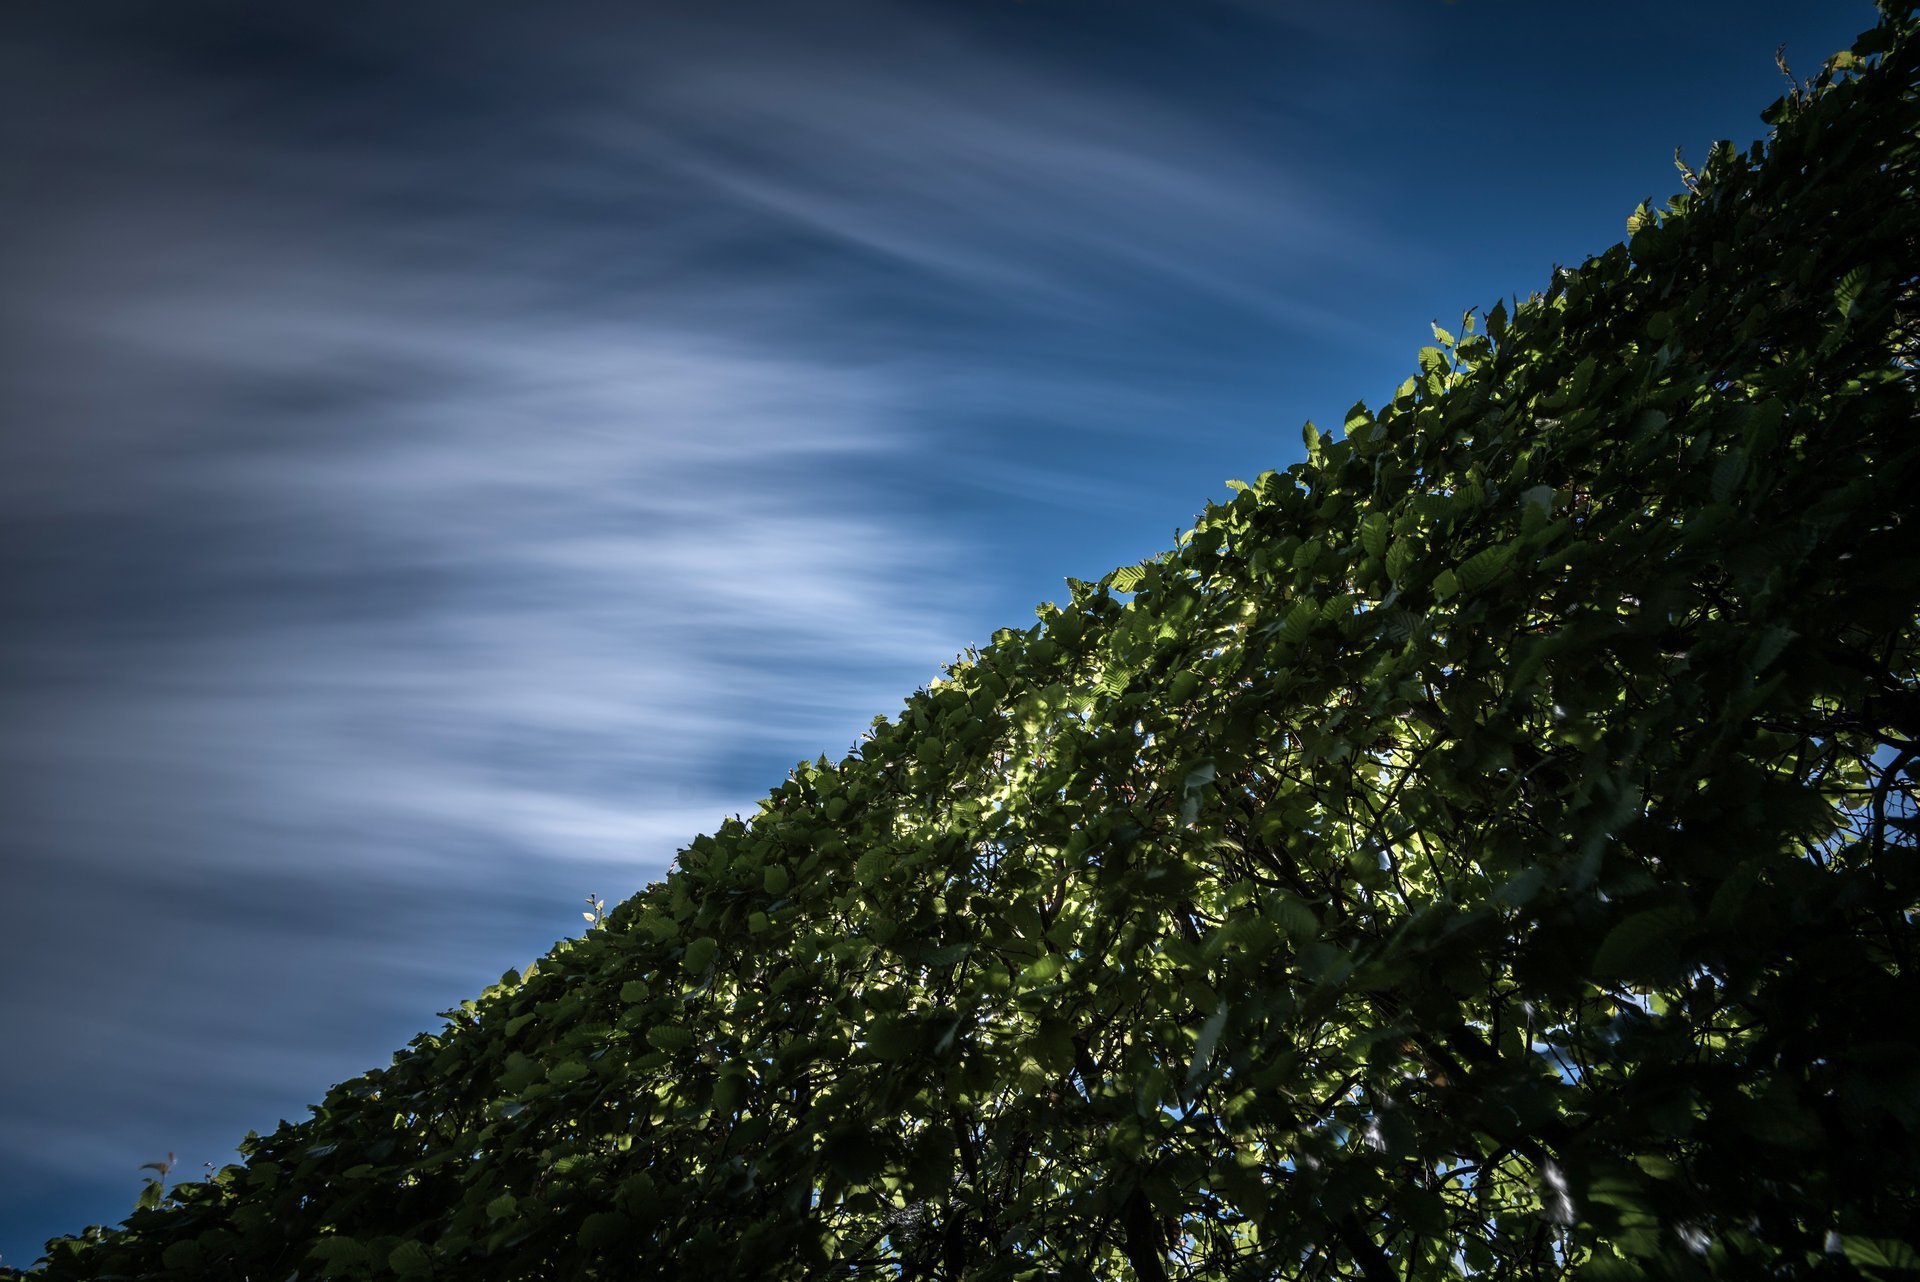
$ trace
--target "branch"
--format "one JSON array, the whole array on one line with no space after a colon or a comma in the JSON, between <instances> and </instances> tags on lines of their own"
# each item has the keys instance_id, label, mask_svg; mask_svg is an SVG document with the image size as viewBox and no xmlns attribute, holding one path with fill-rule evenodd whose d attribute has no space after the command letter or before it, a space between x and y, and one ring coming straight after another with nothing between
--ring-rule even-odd
<instances>
[{"instance_id":1,"label":"branch","mask_svg":"<svg viewBox=\"0 0 1920 1282\"><path fill-rule=\"evenodd\" d=\"M1336 1230L1342 1242L1353 1256L1368 1282L1399 1282L1394 1273L1390 1259L1383 1249L1365 1233L1355 1216L1349 1214L1338 1222Z\"/></svg>"},{"instance_id":2,"label":"branch","mask_svg":"<svg viewBox=\"0 0 1920 1282\"><path fill-rule=\"evenodd\" d=\"M1150 1202L1141 1188L1136 1186L1121 1208L1124 1236L1122 1249L1140 1282L1168 1282L1165 1260L1165 1249L1157 1220Z\"/></svg>"}]
</instances>

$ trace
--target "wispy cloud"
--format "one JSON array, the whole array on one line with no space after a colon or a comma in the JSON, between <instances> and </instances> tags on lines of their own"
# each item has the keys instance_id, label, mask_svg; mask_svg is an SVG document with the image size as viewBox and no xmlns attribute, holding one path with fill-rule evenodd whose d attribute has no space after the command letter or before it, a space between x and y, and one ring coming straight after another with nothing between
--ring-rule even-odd
<instances>
[{"instance_id":1,"label":"wispy cloud","mask_svg":"<svg viewBox=\"0 0 1920 1282\"><path fill-rule=\"evenodd\" d=\"M910 59L874 58L853 66L804 44L773 64L751 56L687 67L652 86L646 110L683 123L666 146L644 137L636 144L648 163L664 163L738 202L812 232L922 271L948 285L989 295L1000 305L1085 316L1103 300L1157 288L1208 295L1257 315L1323 324L1327 310L1296 287L1300 264L1331 259L1358 266L1371 248L1305 182L1285 138L1252 139L1189 116L1173 103L1146 98L1119 85L1070 80L1000 51L977 49L953 33ZM618 153L623 138L611 129L606 142Z\"/></svg>"},{"instance_id":2,"label":"wispy cloud","mask_svg":"<svg viewBox=\"0 0 1920 1282\"><path fill-rule=\"evenodd\" d=\"M413 806L432 809L435 777L467 775L472 792L582 787L600 816L618 808L607 772L622 768L634 813L658 812L648 782L666 772L680 785L717 758L744 733L796 747L828 734L849 746L848 706L891 704L907 671L929 675L965 641L923 571L946 558L938 536L864 501L848 460L903 448L910 430L889 407L887 377L689 336L540 323L522 335L489 320L324 316L298 306L299 336L248 315L252 300L194 326L195 351L170 337L172 363L202 362L234 382L339 378L359 364L419 371L340 428L287 413L248 423L210 418L203 450L169 432L122 482L137 510L85 516L118 525L118 539L148 532L195 563L174 568L175 598L103 622L45 619L45 644L67 650L82 625L89 645L145 656L84 696L87 716L60 715L75 746L150 743L157 759L172 756L174 739L288 779L248 795L327 794L362 770L385 776ZM119 559L106 573L168 573L127 547L46 547L50 560ZM305 759L246 749L277 718L278 729L312 745ZM443 781L451 813L475 814L471 799ZM831 731L820 719L825 706L842 709Z\"/></svg>"}]
</instances>

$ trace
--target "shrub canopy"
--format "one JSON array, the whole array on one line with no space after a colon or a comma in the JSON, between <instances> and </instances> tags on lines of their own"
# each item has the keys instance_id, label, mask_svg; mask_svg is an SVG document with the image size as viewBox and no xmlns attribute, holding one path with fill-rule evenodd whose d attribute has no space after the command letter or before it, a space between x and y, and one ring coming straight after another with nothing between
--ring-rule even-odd
<instances>
[{"instance_id":1,"label":"shrub canopy","mask_svg":"<svg viewBox=\"0 0 1920 1282\"><path fill-rule=\"evenodd\" d=\"M1920 940L1915 930L1920 448L1915 6L1895 3L1856 45L1764 113L1773 135L1744 153L1723 142L1666 208L1636 210L1625 243L1553 277L1547 292L1440 331L1388 403L1353 407L1338 441L1307 426L1307 462L1235 487L1162 557L1117 571L958 661L841 761L802 765L752 814L691 842L669 874L312 1110L243 1146L245 1160L108 1230L50 1243L49 1278L632 1278L1057 1279L1907 1277L1920 1265Z\"/></svg>"}]
</instances>

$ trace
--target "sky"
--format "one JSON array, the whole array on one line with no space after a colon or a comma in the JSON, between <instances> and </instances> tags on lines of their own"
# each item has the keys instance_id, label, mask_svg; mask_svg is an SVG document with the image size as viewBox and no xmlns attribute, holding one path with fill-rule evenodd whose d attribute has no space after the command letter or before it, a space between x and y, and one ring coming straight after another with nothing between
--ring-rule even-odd
<instances>
[{"instance_id":1,"label":"sky","mask_svg":"<svg viewBox=\"0 0 1920 1282\"><path fill-rule=\"evenodd\" d=\"M578 930L588 893L616 902L658 878L690 838L753 806L801 758L844 756L874 718L1064 586L1161 550L1230 479L1299 461L1301 423L1388 398L1430 333L1616 243L1635 204L1677 190L1672 154L1764 135L1757 113L1783 91L1774 48L1803 76L1874 20L1869 3L1754 0L1563 5L1504 0L877 0L622 4L9 0L0 17L0 1263L28 1265L47 1237L127 1214L147 1163L173 1153L189 1179L398 1049L446 1009Z\"/></svg>"}]
</instances>

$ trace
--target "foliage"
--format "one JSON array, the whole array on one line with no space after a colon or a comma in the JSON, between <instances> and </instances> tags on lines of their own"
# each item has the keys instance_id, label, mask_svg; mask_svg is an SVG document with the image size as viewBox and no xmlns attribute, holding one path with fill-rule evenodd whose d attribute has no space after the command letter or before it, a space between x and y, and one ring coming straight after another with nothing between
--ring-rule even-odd
<instances>
[{"instance_id":1,"label":"foliage","mask_svg":"<svg viewBox=\"0 0 1920 1282\"><path fill-rule=\"evenodd\" d=\"M1308 461L1237 486L1163 557L1117 571L958 662L841 762L801 765L758 809L682 850L674 871L372 1072L336 1087L310 1119L246 1141L245 1160L108 1230L50 1243L49 1278L1015 1278L1920 1277L1920 993L1916 989L1916 590L1920 588L1916 11L1906 3L1765 114L1774 135L1743 154L1724 143L1665 209L1635 211L1628 242L1555 277L1546 293L1443 330L1387 404L1353 407L1339 441L1307 426Z\"/></svg>"},{"instance_id":2,"label":"foliage","mask_svg":"<svg viewBox=\"0 0 1920 1282\"><path fill-rule=\"evenodd\" d=\"M136 1202L137 1209L150 1209L159 1207L164 1201L166 1190L166 1181L176 1163L175 1155L170 1151L164 1161L143 1163L140 1170L153 1170L157 1174L144 1177L142 1188Z\"/></svg>"}]
</instances>

